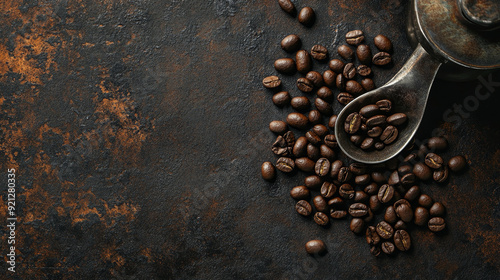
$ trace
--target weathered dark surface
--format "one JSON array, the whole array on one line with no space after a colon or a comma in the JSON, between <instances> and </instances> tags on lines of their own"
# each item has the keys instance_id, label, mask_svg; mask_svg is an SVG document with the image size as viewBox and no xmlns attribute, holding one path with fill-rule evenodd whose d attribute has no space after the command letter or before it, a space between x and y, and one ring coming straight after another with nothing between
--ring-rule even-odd
<instances>
[{"instance_id":1,"label":"weathered dark surface","mask_svg":"<svg viewBox=\"0 0 500 280\"><path fill-rule=\"evenodd\" d=\"M327 230L295 213L288 191L303 181L303 173L290 178L281 174L274 184L265 182L260 178L260 163L275 159L269 149L274 137L267 127L270 120L284 119L290 108L278 109L272 104L270 93L261 86L262 77L275 73L271 62L285 55L278 43L286 34L297 33L303 40L305 49L321 42L333 53L346 31L356 28L364 30L370 40L380 32L391 38L395 44L394 67L376 71L375 82L380 86L399 69L411 52L404 31L405 1L294 1L299 8L307 4L317 11L317 22L309 30L281 11L275 0L261 1L217 0L211 1L100 1L3 1L0 5L0 101L2 198L6 195L7 168L15 168L18 181L17 273L16 279L350 279L492 279L500 273L499 176L500 161L498 109L500 88L498 84L480 89L480 93L494 92L466 116L442 115L455 104L464 104L482 83L478 80L458 85L437 81L431 93L427 114L418 135L422 139L429 137L434 127L444 129L452 144L445 157L466 153L470 166L469 172L452 178L447 186L423 185L423 191L447 206L448 232L441 237L424 230L412 230L414 249L395 258L377 259L371 256L364 237L356 237L349 231L348 220L336 222ZM304 243L317 238L324 240L330 253L314 259L305 253ZM2 226L0 239L3 259L7 253L7 230ZM299 94L292 85L298 75L283 80L294 96ZM1 203L0 220L5 223L7 214L6 203ZM0 263L1 274L9 276L5 262ZM499 74L484 79L500 81ZM326 70L326 65L315 64L316 69Z\"/></svg>"}]
</instances>

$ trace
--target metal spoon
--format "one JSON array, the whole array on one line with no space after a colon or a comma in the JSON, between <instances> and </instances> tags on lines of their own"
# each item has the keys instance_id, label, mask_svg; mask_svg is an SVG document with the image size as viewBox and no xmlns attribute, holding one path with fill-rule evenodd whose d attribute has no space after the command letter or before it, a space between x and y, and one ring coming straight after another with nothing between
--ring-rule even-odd
<instances>
[{"instance_id":1,"label":"metal spoon","mask_svg":"<svg viewBox=\"0 0 500 280\"><path fill-rule=\"evenodd\" d=\"M411 140L416 132L423 117L431 86L438 70L442 63L426 52L423 47L419 44L409 59L396 75L387 83L383 86L362 95L350 102L338 115L335 127L335 133L339 147L348 156L356 161L370 164L374 164L386 161L392 158L401 152ZM392 112L404 113L408 116L408 121L405 127L400 132L397 140L392 144L387 146L382 150L378 150L366 152L353 144L350 140L350 135L344 131L344 124L345 120L350 113L359 111L363 106L374 103L382 99L391 99L393 106Z\"/></svg>"}]
</instances>

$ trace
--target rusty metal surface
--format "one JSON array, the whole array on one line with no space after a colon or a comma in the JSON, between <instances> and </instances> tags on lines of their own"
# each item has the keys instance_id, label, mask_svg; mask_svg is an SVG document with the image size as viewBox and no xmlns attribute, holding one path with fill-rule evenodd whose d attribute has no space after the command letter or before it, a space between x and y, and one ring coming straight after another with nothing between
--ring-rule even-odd
<instances>
[{"instance_id":1,"label":"rusty metal surface","mask_svg":"<svg viewBox=\"0 0 500 280\"><path fill-rule=\"evenodd\" d=\"M452 145L445 155L466 154L471 167L465 174L454 176L446 186L422 185L424 191L447 206L448 232L439 236L423 230L412 230L414 249L394 258L373 258L363 237L354 236L348 229L348 220L336 222L325 230L295 213L288 189L302 182L303 174L290 177L281 174L274 183L264 182L260 176L260 163L274 158L269 148L274 137L267 127L270 120L284 119L290 108L280 109L272 105L270 93L261 87L262 77L275 73L271 62L284 55L278 44L281 38L290 33L300 34L306 48L321 42L332 52L349 29L360 28L372 38L379 33L389 36L396 47L394 68L377 70L375 81L379 86L393 76L412 52L404 31L406 1L391 0L373 1L307 1L317 11L317 22L309 30L281 11L275 1L216 0L212 1L18 1L0 2L0 122L0 174L3 200L0 209L0 219L4 225L8 213L5 202L7 169L16 168L18 217L16 274L7 273L6 261L0 262L1 276L13 279L405 279L492 279L500 273L499 174L500 163L498 108L500 75L487 76L466 84L436 83L431 91L428 109L417 137L427 138L435 127L445 131ZM304 243L315 238L325 240L329 254L314 258L305 254ZM1 227L2 260L7 260L7 229ZM292 85L296 77L285 77L284 82L298 96ZM452 113L454 104L462 105L462 114ZM317 69L326 69L326 65L316 64ZM295 1L300 8L307 2ZM476 90L482 100L473 98Z\"/></svg>"}]
</instances>

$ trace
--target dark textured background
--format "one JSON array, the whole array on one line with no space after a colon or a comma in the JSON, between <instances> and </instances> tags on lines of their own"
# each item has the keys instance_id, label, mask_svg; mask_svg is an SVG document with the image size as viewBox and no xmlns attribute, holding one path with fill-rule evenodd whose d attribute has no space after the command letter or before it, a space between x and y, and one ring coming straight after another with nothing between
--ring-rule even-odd
<instances>
[{"instance_id":1,"label":"dark textured background","mask_svg":"<svg viewBox=\"0 0 500 280\"><path fill-rule=\"evenodd\" d=\"M447 206L448 231L438 236L427 230L411 230L414 246L411 251L393 258L373 258L363 237L354 236L348 229L348 220L334 222L330 228L324 229L295 213L289 189L302 182L303 174L290 177L280 174L275 183L267 183L260 178L260 163L275 159L269 148L275 138L267 127L270 120L285 118L291 108L279 109L271 103L271 93L261 86L262 77L275 73L271 62L286 55L279 47L280 40L291 32L300 35L306 49L317 43L325 45L332 53L341 42L346 31L359 28L366 32L370 45L374 36L381 33L391 38L395 44L394 68L376 70L374 81L380 86L393 76L412 52L405 34L406 0L358 1L294 1L299 8L308 5L317 11L317 22L309 30L281 11L275 1L216 0L164 1L19 1L0 2L0 172L2 196L6 200L7 168L15 168L18 181L17 279L377 279L493 279L500 273L499 176L500 159L498 110L500 86L490 87L491 95L466 116L443 119L443 112L470 99L480 81L458 84L436 81L418 139L428 138L434 128L442 128L452 144L445 158L455 154L466 154L470 167L466 173L453 177L447 185L422 184L423 191ZM329 253L322 257L309 257L303 248L306 241L319 237L327 243ZM298 75L284 78L285 87L295 96L300 94L292 85ZM2 259L6 260L7 230L1 227ZM0 220L3 225L7 215L6 204L1 203ZM7 265L2 260L0 276L7 274ZM316 63L314 68L323 71L328 66ZM488 78L500 82L499 74Z\"/></svg>"}]
</instances>

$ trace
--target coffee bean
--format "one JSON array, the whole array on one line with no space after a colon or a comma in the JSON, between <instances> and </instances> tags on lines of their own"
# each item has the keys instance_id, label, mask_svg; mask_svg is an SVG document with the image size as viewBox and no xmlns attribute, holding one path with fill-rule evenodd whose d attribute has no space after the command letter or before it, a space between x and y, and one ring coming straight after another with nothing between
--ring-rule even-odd
<instances>
[{"instance_id":1,"label":"coffee bean","mask_svg":"<svg viewBox=\"0 0 500 280\"><path fill-rule=\"evenodd\" d=\"M312 64L311 58L309 54L306 50L298 50L296 54L296 60L295 58L297 70L298 71L301 73L305 74L311 70Z\"/></svg>"},{"instance_id":2,"label":"coffee bean","mask_svg":"<svg viewBox=\"0 0 500 280\"><path fill-rule=\"evenodd\" d=\"M381 244L381 248L384 253L388 255L391 255L395 253L395 245L391 242L384 242Z\"/></svg>"},{"instance_id":3,"label":"coffee bean","mask_svg":"<svg viewBox=\"0 0 500 280\"><path fill-rule=\"evenodd\" d=\"M310 175L312 176L307 176L304 180L304 184L307 188L312 189L319 189L323 183L323 181L319 176L315 175Z\"/></svg>"},{"instance_id":4,"label":"coffee bean","mask_svg":"<svg viewBox=\"0 0 500 280\"><path fill-rule=\"evenodd\" d=\"M301 157L296 159L295 160L295 166L300 170L307 173L314 172L315 162L312 160L306 157Z\"/></svg>"},{"instance_id":5,"label":"coffee bean","mask_svg":"<svg viewBox=\"0 0 500 280\"><path fill-rule=\"evenodd\" d=\"M314 216L314 220L317 224L321 226L325 226L328 225L329 221L329 219L327 215L325 213L321 212L316 212Z\"/></svg>"},{"instance_id":6,"label":"coffee bean","mask_svg":"<svg viewBox=\"0 0 500 280\"><path fill-rule=\"evenodd\" d=\"M362 234L364 231L365 226L365 222L362 219L358 218L353 218L351 221L350 225L350 229L353 233L358 234Z\"/></svg>"},{"instance_id":7,"label":"coffee bean","mask_svg":"<svg viewBox=\"0 0 500 280\"><path fill-rule=\"evenodd\" d=\"M331 103L334 99L334 97L333 93L328 87L324 86L320 88L319 88L317 92L317 96L322 99L326 101L327 102Z\"/></svg>"},{"instance_id":8,"label":"coffee bean","mask_svg":"<svg viewBox=\"0 0 500 280\"><path fill-rule=\"evenodd\" d=\"M306 199L309 197L310 193L309 189L306 188L308 187L302 186L297 186L293 188L292 189L290 192L291 197L295 199L302 200Z\"/></svg>"},{"instance_id":9,"label":"coffee bean","mask_svg":"<svg viewBox=\"0 0 500 280\"><path fill-rule=\"evenodd\" d=\"M392 186L398 185L400 182L400 177L398 172L397 171L393 171L390 175L388 180L388 184Z\"/></svg>"},{"instance_id":10,"label":"coffee bean","mask_svg":"<svg viewBox=\"0 0 500 280\"><path fill-rule=\"evenodd\" d=\"M419 198L418 199L418 203L422 206L426 208L430 208L433 204L433 201L431 197L425 194L421 194Z\"/></svg>"},{"instance_id":11,"label":"coffee bean","mask_svg":"<svg viewBox=\"0 0 500 280\"><path fill-rule=\"evenodd\" d=\"M394 230L391 225L384 221L380 221L376 226L376 231L381 238L385 239L389 239L393 236Z\"/></svg>"},{"instance_id":12,"label":"coffee bean","mask_svg":"<svg viewBox=\"0 0 500 280\"><path fill-rule=\"evenodd\" d=\"M344 184L339 187L339 194L342 198L347 199L353 199L355 194L355 192L351 185L349 184Z\"/></svg>"},{"instance_id":13,"label":"coffee bean","mask_svg":"<svg viewBox=\"0 0 500 280\"><path fill-rule=\"evenodd\" d=\"M379 108L379 110L385 112L389 112L392 108L392 103L391 101L387 99L383 99L376 102L376 104Z\"/></svg>"},{"instance_id":14,"label":"coffee bean","mask_svg":"<svg viewBox=\"0 0 500 280\"><path fill-rule=\"evenodd\" d=\"M348 213L344 210L339 210L331 209L330 212L330 217L334 218L335 219L342 219L346 217Z\"/></svg>"},{"instance_id":15,"label":"coffee bean","mask_svg":"<svg viewBox=\"0 0 500 280\"><path fill-rule=\"evenodd\" d=\"M275 105L279 107L283 107L289 104L291 100L291 98L289 92L285 91L281 91L273 95L272 100Z\"/></svg>"},{"instance_id":16,"label":"coffee bean","mask_svg":"<svg viewBox=\"0 0 500 280\"><path fill-rule=\"evenodd\" d=\"M379 185L378 187L377 183L372 183L368 185L367 185L364 190L367 194L372 195L377 195L379 190ZM375 177L373 176L373 172L372 174L372 179L373 181ZM385 179L384 180L385 182Z\"/></svg>"},{"instance_id":17,"label":"coffee bean","mask_svg":"<svg viewBox=\"0 0 500 280\"><path fill-rule=\"evenodd\" d=\"M400 176L405 175L412 172L412 170L413 170L411 166L407 164L401 164L403 165L399 166L397 170Z\"/></svg>"},{"instance_id":18,"label":"coffee bean","mask_svg":"<svg viewBox=\"0 0 500 280\"><path fill-rule=\"evenodd\" d=\"M310 106L310 102L308 98L304 96L299 96L291 99L291 107L298 111L306 111L308 110Z\"/></svg>"},{"instance_id":19,"label":"coffee bean","mask_svg":"<svg viewBox=\"0 0 500 280\"><path fill-rule=\"evenodd\" d=\"M352 178L352 174L349 170L348 167L341 167L340 169L337 177L339 182L342 183L344 183L348 181Z\"/></svg>"},{"instance_id":20,"label":"coffee bean","mask_svg":"<svg viewBox=\"0 0 500 280\"><path fill-rule=\"evenodd\" d=\"M357 190L359 191L355 191L354 202L361 203L367 203L369 199L369 196L363 191ZM364 175L359 175L362 176L366 176Z\"/></svg>"},{"instance_id":21,"label":"coffee bean","mask_svg":"<svg viewBox=\"0 0 500 280\"><path fill-rule=\"evenodd\" d=\"M329 116L333 114L333 109L331 105L331 104L320 98L316 98L315 101L315 106L320 113L326 116Z\"/></svg>"},{"instance_id":22,"label":"coffee bean","mask_svg":"<svg viewBox=\"0 0 500 280\"><path fill-rule=\"evenodd\" d=\"M410 222L413 218L414 213L410 205L411 204L400 203L402 204L397 205L394 206L396 213L396 214L399 218L405 222Z\"/></svg>"},{"instance_id":23,"label":"coffee bean","mask_svg":"<svg viewBox=\"0 0 500 280\"><path fill-rule=\"evenodd\" d=\"M387 120L388 124L395 126L398 126L403 124L407 121L407 117L406 114L402 113L396 113L392 115L388 117L387 116Z\"/></svg>"},{"instance_id":24,"label":"coffee bean","mask_svg":"<svg viewBox=\"0 0 500 280\"><path fill-rule=\"evenodd\" d=\"M434 232L438 232L443 230L446 226L446 224L443 218L439 217L434 217L429 220L428 225L429 229Z\"/></svg>"},{"instance_id":25,"label":"coffee bean","mask_svg":"<svg viewBox=\"0 0 500 280\"><path fill-rule=\"evenodd\" d=\"M458 155L460 156L455 156L450 159L448 163L448 165L451 171L455 172L459 172L463 170L467 165L466 159L462 156Z\"/></svg>"},{"instance_id":26,"label":"coffee bean","mask_svg":"<svg viewBox=\"0 0 500 280\"><path fill-rule=\"evenodd\" d=\"M362 86L365 90L366 91L370 91L374 89L375 89L375 85L372 79L368 78L364 78L366 79L361 80L361 84Z\"/></svg>"},{"instance_id":27,"label":"coffee bean","mask_svg":"<svg viewBox=\"0 0 500 280\"><path fill-rule=\"evenodd\" d=\"M440 217L444 216L445 212L446 212L445 208L443 204L439 202L435 202L431 207L429 211L430 215L434 216L438 216Z\"/></svg>"},{"instance_id":28,"label":"coffee bean","mask_svg":"<svg viewBox=\"0 0 500 280\"><path fill-rule=\"evenodd\" d=\"M278 87L281 85L281 81L279 77L275 76L268 76L263 79L263 83L264 87L268 88L269 89L273 89Z\"/></svg>"},{"instance_id":29,"label":"coffee bean","mask_svg":"<svg viewBox=\"0 0 500 280\"><path fill-rule=\"evenodd\" d=\"M368 137L364 139L360 145L361 149L366 150L371 149L374 145L374 139L370 137Z\"/></svg>"},{"instance_id":30,"label":"coffee bean","mask_svg":"<svg viewBox=\"0 0 500 280\"><path fill-rule=\"evenodd\" d=\"M295 17L296 11L294 4L289 0L278 0L278 4L279 4L282 10Z\"/></svg>"},{"instance_id":31,"label":"coffee bean","mask_svg":"<svg viewBox=\"0 0 500 280\"><path fill-rule=\"evenodd\" d=\"M440 168L435 170L433 174L433 180L439 183L444 183L448 179L449 169L447 166L444 165Z\"/></svg>"},{"instance_id":32,"label":"coffee bean","mask_svg":"<svg viewBox=\"0 0 500 280\"><path fill-rule=\"evenodd\" d=\"M346 84L345 89L348 93L357 95L365 92L363 88L358 82L353 80L350 80L346 82Z\"/></svg>"},{"instance_id":33,"label":"coffee bean","mask_svg":"<svg viewBox=\"0 0 500 280\"><path fill-rule=\"evenodd\" d=\"M282 157L277 160L276 167L279 170L286 173L289 173L293 171L295 167L295 161L290 158L286 157Z\"/></svg>"},{"instance_id":34,"label":"coffee bean","mask_svg":"<svg viewBox=\"0 0 500 280\"><path fill-rule=\"evenodd\" d=\"M368 206L362 203L355 203L350 206L348 211L351 216L356 217L362 217L368 214Z\"/></svg>"},{"instance_id":35,"label":"coffee bean","mask_svg":"<svg viewBox=\"0 0 500 280\"><path fill-rule=\"evenodd\" d=\"M323 86L324 83L322 75L319 72L315 71L310 71L306 74L306 78L312 82L314 86L318 88L322 86Z\"/></svg>"},{"instance_id":36,"label":"coffee bean","mask_svg":"<svg viewBox=\"0 0 500 280\"><path fill-rule=\"evenodd\" d=\"M336 81L336 87L341 91L345 90L346 82L346 80L344 76L342 75L344 74L339 74L338 76L337 74Z\"/></svg>"},{"instance_id":37,"label":"coffee bean","mask_svg":"<svg viewBox=\"0 0 500 280\"><path fill-rule=\"evenodd\" d=\"M389 53L392 53L393 47L392 43L386 36L379 34L374 39L374 43L377 48L381 51Z\"/></svg>"},{"instance_id":38,"label":"coffee bean","mask_svg":"<svg viewBox=\"0 0 500 280\"><path fill-rule=\"evenodd\" d=\"M427 144L428 148L434 151L442 151L447 149L448 145L446 138L442 137L433 137L429 139Z\"/></svg>"},{"instance_id":39,"label":"coffee bean","mask_svg":"<svg viewBox=\"0 0 500 280\"><path fill-rule=\"evenodd\" d=\"M328 201L328 205L335 208L344 208L345 206L345 204L342 198L340 197L334 197Z\"/></svg>"},{"instance_id":40,"label":"coffee bean","mask_svg":"<svg viewBox=\"0 0 500 280\"><path fill-rule=\"evenodd\" d=\"M293 149L292 151L294 156L298 158L298 157L302 157L307 155L306 149L308 144L307 139L306 137L302 136L297 139L293 147Z\"/></svg>"},{"instance_id":41,"label":"coffee bean","mask_svg":"<svg viewBox=\"0 0 500 280\"><path fill-rule=\"evenodd\" d=\"M364 33L360 30L353 30L348 32L347 32L345 36L346 38L346 42L351 45L357 45L361 43L364 39Z\"/></svg>"},{"instance_id":42,"label":"coffee bean","mask_svg":"<svg viewBox=\"0 0 500 280\"><path fill-rule=\"evenodd\" d=\"M385 176L382 172L375 171L371 173L371 176L373 181L378 184L382 184L386 182L387 180Z\"/></svg>"},{"instance_id":43,"label":"coffee bean","mask_svg":"<svg viewBox=\"0 0 500 280\"><path fill-rule=\"evenodd\" d=\"M307 146L307 156L311 159L315 161L319 159L320 157L320 151L318 147L311 143L310 142Z\"/></svg>"},{"instance_id":44,"label":"coffee bean","mask_svg":"<svg viewBox=\"0 0 500 280\"><path fill-rule=\"evenodd\" d=\"M281 48L287 52L292 53L300 49L300 48L302 44L301 40L298 35L293 34L286 36L281 42Z\"/></svg>"},{"instance_id":45,"label":"coffee bean","mask_svg":"<svg viewBox=\"0 0 500 280\"><path fill-rule=\"evenodd\" d=\"M345 131L350 134L355 134L359 130L361 123L361 116L356 112L352 112L354 113L349 114L345 121L344 126Z\"/></svg>"},{"instance_id":46,"label":"coffee bean","mask_svg":"<svg viewBox=\"0 0 500 280\"><path fill-rule=\"evenodd\" d=\"M393 198L394 194L394 188L386 183L379 188L378 197L381 203L387 203Z\"/></svg>"},{"instance_id":47,"label":"coffee bean","mask_svg":"<svg viewBox=\"0 0 500 280\"><path fill-rule=\"evenodd\" d=\"M314 45L311 49L311 56L315 59L320 61L325 60L328 56L328 52L327 48L321 45Z\"/></svg>"},{"instance_id":48,"label":"coffee bean","mask_svg":"<svg viewBox=\"0 0 500 280\"><path fill-rule=\"evenodd\" d=\"M283 134L283 139L284 137L287 146L291 148L295 143L295 137L293 132L291 131L287 131L287 132Z\"/></svg>"},{"instance_id":49,"label":"coffee bean","mask_svg":"<svg viewBox=\"0 0 500 280\"><path fill-rule=\"evenodd\" d=\"M403 175L400 180L400 183L404 186L408 186L413 185L416 181L416 177L413 173L410 173Z\"/></svg>"},{"instance_id":50,"label":"coffee bean","mask_svg":"<svg viewBox=\"0 0 500 280\"><path fill-rule=\"evenodd\" d=\"M397 215L393 206L388 206L385 211L384 216L384 220L387 222L392 224L396 222L397 220Z\"/></svg>"},{"instance_id":51,"label":"coffee bean","mask_svg":"<svg viewBox=\"0 0 500 280\"><path fill-rule=\"evenodd\" d=\"M394 229L397 230L402 230L400 229L406 230L407 228L407 227L406 223L401 220L398 220L394 226Z\"/></svg>"},{"instance_id":52,"label":"coffee bean","mask_svg":"<svg viewBox=\"0 0 500 280\"><path fill-rule=\"evenodd\" d=\"M323 241L319 240L311 240L307 242L305 246L306 252L309 254L322 254L326 252L326 246Z\"/></svg>"},{"instance_id":53,"label":"coffee bean","mask_svg":"<svg viewBox=\"0 0 500 280\"><path fill-rule=\"evenodd\" d=\"M353 79L355 77L356 73L356 68L354 64L353 63L349 63L347 64L346 64L343 70L343 76L347 79Z\"/></svg>"},{"instance_id":54,"label":"coffee bean","mask_svg":"<svg viewBox=\"0 0 500 280\"><path fill-rule=\"evenodd\" d=\"M285 74L291 75L291 74L295 73L296 69L295 61L293 59L289 58L279 58L281 59L277 59L274 63L274 68L279 72Z\"/></svg>"},{"instance_id":55,"label":"coffee bean","mask_svg":"<svg viewBox=\"0 0 500 280\"><path fill-rule=\"evenodd\" d=\"M286 120L287 124L293 127L300 129L304 129L307 127L308 123L308 118L302 114L300 113L293 112L288 115Z\"/></svg>"},{"instance_id":56,"label":"coffee bean","mask_svg":"<svg viewBox=\"0 0 500 280\"><path fill-rule=\"evenodd\" d=\"M342 74L343 72L344 66L345 68L345 63L343 62L339 59L332 59L329 63L329 68L334 72L338 74Z\"/></svg>"},{"instance_id":57,"label":"coffee bean","mask_svg":"<svg viewBox=\"0 0 500 280\"><path fill-rule=\"evenodd\" d=\"M362 64L368 65L372 63L372 53L370 47L367 45L359 45L356 50L356 54L359 60Z\"/></svg>"},{"instance_id":58,"label":"coffee bean","mask_svg":"<svg viewBox=\"0 0 500 280\"><path fill-rule=\"evenodd\" d=\"M415 218L414 223L419 226L423 226L427 225L429 218L429 212L426 208L422 207L417 207L415 210L414 216Z\"/></svg>"},{"instance_id":59,"label":"coffee bean","mask_svg":"<svg viewBox=\"0 0 500 280\"><path fill-rule=\"evenodd\" d=\"M420 196L420 190L418 186L413 186L407 191L404 197L406 200L411 201L415 200L416 199Z\"/></svg>"},{"instance_id":60,"label":"coffee bean","mask_svg":"<svg viewBox=\"0 0 500 280\"><path fill-rule=\"evenodd\" d=\"M359 135L353 135L350 137L350 141L356 146L360 146L364 139L365 138Z\"/></svg>"},{"instance_id":61,"label":"coffee bean","mask_svg":"<svg viewBox=\"0 0 500 280\"><path fill-rule=\"evenodd\" d=\"M438 155L433 153L430 153L425 156L425 164L431 168L436 169L438 169L442 167L443 163L443 159Z\"/></svg>"},{"instance_id":62,"label":"coffee bean","mask_svg":"<svg viewBox=\"0 0 500 280\"><path fill-rule=\"evenodd\" d=\"M372 59L372 63L378 66L382 66L386 65L390 63L392 59L390 54L385 52L380 52L376 54L375 54Z\"/></svg>"},{"instance_id":63,"label":"coffee bean","mask_svg":"<svg viewBox=\"0 0 500 280\"><path fill-rule=\"evenodd\" d=\"M325 145L326 145L331 148L334 149L338 147L338 144L336 138L334 134L328 134L330 135L326 135L323 141L324 141Z\"/></svg>"},{"instance_id":64,"label":"coffee bean","mask_svg":"<svg viewBox=\"0 0 500 280\"><path fill-rule=\"evenodd\" d=\"M308 114L308 119L311 124L316 124L321 123L322 119L321 113L317 110L310 110Z\"/></svg>"},{"instance_id":65,"label":"coffee bean","mask_svg":"<svg viewBox=\"0 0 500 280\"><path fill-rule=\"evenodd\" d=\"M426 164L419 162L415 164L413 168L413 172L417 178L421 180L422 181L426 181L432 178L433 173L429 167Z\"/></svg>"},{"instance_id":66,"label":"coffee bean","mask_svg":"<svg viewBox=\"0 0 500 280\"><path fill-rule=\"evenodd\" d=\"M295 206L296 211L301 215L305 216L309 216L311 214L312 210L312 208L310 204L305 200L301 200L297 202Z\"/></svg>"},{"instance_id":67,"label":"coffee bean","mask_svg":"<svg viewBox=\"0 0 500 280\"><path fill-rule=\"evenodd\" d=\"M337 178L341 168L342 168L343 164L341 160L337 160L331 163L330 177L335 178Z\"/></svg>"},{"instance_id":68,"label":"coffee bean","mask_svg":"<svg viewBox=\"0 0 500 280\"><path fill-rule=\"evenodd\" d=\"M336 157L336 155L334 151L331 148L324 144L320 145L320 155L325 158L326 158L331 161L334 161Z\"/></svg>"},{"instance_id":69,"label":"coffee bean","mask_svg":"<svg viewBox=\"0 0 500 280\"><path fill-rule=\"evenodd\" d=\"M365 231L366 236L366 240L368 244L372 246L377 245L379 244L381 240L380 237L376 231L376 228L373 226L368 226L366 232Z\"/></svg>"},{"instance_id":70,"label":"coffee bean","mask_svg":"<svg viewBox=\"0 0 500 280\"><path fill-rule=\"evenodd\" d=\"M412 164L416 163L416 162L418 159L418 155L415 153L413 152L409 154L404 158L403 162L409 163Z\"/></svg>"},{"instance_id":71,"label":"coffee bean","mask_svg":"<svg viewBox=\"0 0 500 280\"><path fill-rule=\"evenodd\" d=\"M268 162L264 162L261 167L261 173L264 180L270 181L274 180L276 176L276 171L274 165L270 162L266 161Z\"/></svg>"},{"instance_id":72,"label":"coffee bean","mask_svg":"<svg viewBox=\"0 0 500 280\"><path fill-rule=\"evenodd\" d=\"M330 170L330 162L328 159L324 158L320 158L316 163L315 168L315 172L317 175L322 177L328 175Z\"/></svg>"},{"instance_id":73,"label":"coffee bean","mask_svg":"<svg viewBox=\"0 0 500 280\"><path fill-rule=\"evenodd\" d=\"M371 246L370 248L370 252L373 256L378 257L381 255L381 250L379 246Z\"/></svg>"},{"instance_id":74,"label":"coffee bean","mask_svg":"<svg viewBox=\"0 0 500 280\"><path fill-rule=\"evenodd\" d=\"M312 130L314 133L320 137L324 137L329 131L327 127L325 125L321 124L317 124L313 126Z\"/></svg>"},{"instance_id":75,"label":"coffee bean","mask_svg":"<svg viewBox=\"0 0 500 280\"><path fill-rule=\"evenodd\" d=\"M383 131L381 127L377 126L373 127L367 131L367 135L370 137L374 138L378 137L382 134L382 130Z\"/></svg>"},{"instance_id":76,"label":"coffee bean","mask_svg":"<svg viewBox=\"0 0 500 280\"><path fill-rule=\"evenodd\" d=\"M372 72L370 67L369 67L365 65L359 65L357 68L357 73L361 76L365 77L370 76Z\"/></svg>"},{"instance_id":77,"label":"coffee bean","mask_svg":"<svg viewBox=\"0 0 500 280\"><path fill-rule=\"evenodd\" d=\"M291 150L283 136L278 136L273 144L271 149L273 153L279 156L283 156L285 157L290 156L291 152Z\"/></svg>"},{"instance_id":78,"label":"coffee bean","mask_svg":"<svg viewBox=\"0 0 500 280\"><path fill-rule=\"evenodd\" d=\"M269 127L270 131L275 132L273 133L281 134L285 133L288 129L288 127L286 123L282 121L275 120L270 122Z\"/></svg>"},{"instance_id":79,"label":"coffee bean","mask_svg":"<svg viewBox=\"0 0 500 280\"><path fill-rule=\"evenodd\" d=\"M366 125L370 127L379 126L384 126L386 123L386 116L384 115L376 115L372 117L371 117L366 120Z\"/></svg>"},{"instance_id":80,"label":"coffee bean","mask_svg":"<svg viewBox=\"0 0 500 280\"><path fill-rule=\"evenodd\" d=\"M337 51L340 56L344 59L348 61L349 61L353 60L354 56L354 53L352 49L346 45L342 45L338 47Z\"/></svg>"},{"instance_id":81,"label":"coffee bean","mask_svg":"<svg viewBox=\"0 0 500 280\"><path fill-rule=\"evenodd\" d=\"M380 140L383 141L384 144L388 145L394 142L398 136L398 131L396 127L390 125L385 128L380 137Z\"/></svg>"},{"instance_id":82,"label":"coffee bean","mask_svg":"<svg viewBox=\"0 0 500 280\"><path fill-rule=\"evenodd\" d=\"M299 13L298 17L298 21L302 24L308 27L313 25L312 24L314 23L315 19L315 14L314 10L310 7L303 7Z\"/></svg>"},{"instance_id":83,"label":"coffee bean","mask_svg":"<svg viewBox=\"0 0 500 280\"><path fill-rule=\"evenodd\" d=\"M377 196L375 195L371 195L369 199L369 206L372 211L377 211L381 209L382 205L380 201L379 201Z\"/></svg>"},{"instance_id":84,"label":"coffee bean","mask_svg":"<svg viewBox=\"0 0 500 280\"><path fill-rule=\"evenodd\" d=\"M411 246L411 239L409 233L405 230L397 230L394 234L394 241L395 245L399 250L404 252L409 250Z\"/></svg>"},{"instance_id":85,"label":"coffee bean","mask_svg":"<svg viewBox=\"0 0 500 280\"><path fill-rule=\"evenodd\" d=\"M330 87L334 87L336 82L336 73L331 70L325 70L327 71L323 72L323 79L325 84Z\"/></svg>"},{"instance_id":86,"label":"coffee bean","mask_svg":"<svg viewBox=\"0 0 500 280\"><path fill-rule=\"evenodd\" d=\"M313 198L313 202L315 207L317 211L324 212L328 210L328 205L324 198L321 196L316 196Z\"/></svg>"},{"instance_id":87,"label":"coffee bean","mask_svg":"<svg viewBox=\"0 0 500 280\"><path fill-rule=\"evenodd\" d=\"M337 190L337 187L332 183L328 182L324 182L320 190L321 195L325 198L332 198L335 194Z\"/></svg>"},{"instance_id":88,"label":"coffee bean","mask_svg":"<svg viewBox=\"0 0 500 280\"><path fill-rule=\"evenodd\" d=\"M349 171L353 174L357 176L366 174L367 170L368 167L364 163L354 162L349 165Z\"/></svg>"},{"instance_id":89,"label":"coffee bean","mask_svg":"<svg viewBox=\"0 0 500 280\"><path fill-rule=\"evenodd\" d=\"M302 78L298 78L297 83L297 88L301 91L307 93L312 91L314 87L313 83L309 80L306 78L300 77Z\"/></svg>"}]
</instances>

